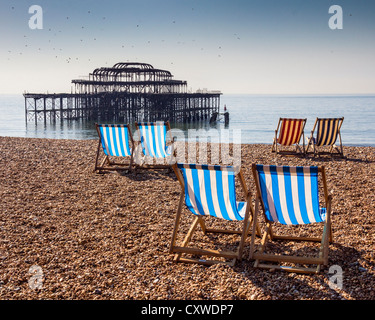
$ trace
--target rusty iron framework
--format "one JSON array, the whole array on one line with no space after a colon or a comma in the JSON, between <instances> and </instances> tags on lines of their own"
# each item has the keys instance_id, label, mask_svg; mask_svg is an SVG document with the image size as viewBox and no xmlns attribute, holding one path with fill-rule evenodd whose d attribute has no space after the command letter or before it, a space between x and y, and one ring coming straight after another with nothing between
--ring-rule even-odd
<instances>
[{"instance_id":1,"label":"rusty iron framework","mask_svg":"<svg viewBox=\"0 0 375 320\"><path fill-rule=\"evenodd\" d=\"M88 79L71 80L75 87L74 93L48 94L25 93L25 116L27 121L42 121L62 119L82 119L100 121L130 122L135 121L155 121L188 122L207 120L219 112L221 92L217 91L200 90L194 93L187 92L187 81L174 80L172 74L168 71L154 68L151 64L130 62L132 63L118 63L110 68L99 68L90 73Z\"/></svg>"}]
</instances>

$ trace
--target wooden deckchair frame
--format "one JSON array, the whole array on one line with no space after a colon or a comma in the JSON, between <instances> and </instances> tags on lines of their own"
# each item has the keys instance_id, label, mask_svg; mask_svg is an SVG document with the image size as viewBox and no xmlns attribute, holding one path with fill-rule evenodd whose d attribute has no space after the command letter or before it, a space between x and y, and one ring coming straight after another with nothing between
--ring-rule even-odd
<instances>
[{"instance_id":1,"label":"wooden deckchair frame","mask_svg":"<svg viewBox=\"0 0 375 320\"><path fill-rule=\"evenodd\" d=\"M313 154L314 156L319 155L317 156L324 155L339 156L344 157L343 150L341 134L341 127L343 123L344 119L344 117L340 117L342 118L331 118L339 120L338 131L339 145L338 147L335 143L329 146L329 151L322 151L324 150L319 151L318 148L320 149L324 147L325 146L319 146L321 147L316 146L314 135L315 130L317 126L321 120L325 120L327 118L316 118L316 120L312 129L310 138L308 140L306 149L306 153L307 155L311 144L313 149ZM333 152L335 150L338 152Z\"/></svg>"},{"instance_id":2,"label":"wooden deckchair frame","mask_svg":"<svg viewBox=\"0 0 375 320\"><path fill-rule=\"evenodd\" d=\"M177 245L177 235L184 205L185 195L184 177L175 163L172 167L177 177L181 187L181 192L171 241L170 248L170 253L175 253L173 262L196 263L205 265L222 264L233 266L237 259L241 260L243 252L245 240L249 234L251 224L253 220L254 210L251 201L251 194L247 187L241 171L240 171L235 175L239 176L242 189L246 197L246 201L247 205L243 222L243 226L242 230L231 230L210 228L206 228L205 219L210 216L195 216L193 221L181 245ZM198 225L200 226L204 234L211 233L233 234L237 234L241 236L239 244L236 251L227 250L229 251L206 249L196 248L188 246ZM182 257L183 254L196 255L200 256L221 257L226 259L230 259L230 261L225 260L203 259L186 257ZM261 233L259 227L257 226L253 229L260 237Z\"/></svg>"},{"instance_id":3,"label":"wooden deckchair frame","mask_svg":"<svg viewBox=\"0 0 375 320\"><path fill-rule=\"evenodd\" d=\"M305 154L305 140L304 131L307 119L306 118L302 119L298 118L279 118L278 124L276 129L275 132L275 136L273 141L272 148L271 152L275 152L277 156L277 154L290 155L294 155L298 154L298 152L303 155ZM295 149L294 151L290 150L280 150L279 144L281 147L281 145L278 141L280 137L278 137L278 132L280 135L279 129L281 130L282 123L286 120L295 120L302 121L303 125L301 133L298 140L298 143L295 143ZM303 143L302 149L299 144L301 139L302 136L302 145Z\"/></svg>"},{"instance_id":4,"label":"wooden deckchair frame","mask_svg":"<svg viewBox=\"0 0 375 320\"><path fill-rule=\"evenodd\" d=\"M136 163L136 170L139 169L168 169L172 170L171 167L172 167L172 163L166 164L154 164ZM168 141L167 139L166 144L167 147L167 142L173 143L172 144L171 157L174 157L176 155L176 151L174 146L175 140L173 139L171 131L171 127L169 121L165 121L164 124L166 126L167 132L169 135L170 140ZM139 134L139 140L136 147L138 151L138 153L143 153L142 145L141 140L141 135L139 125L138 127L138 122L135 122L135 127L137 132L138 130ZM167 159L164 159L164 163L165 161Z\"/></svg>"},{"instance_id":5,"label":"wooden deckchair frame","mask_svg":"<svg viewBox=\"0 0 375 320\"><path fill-rule=\"evenodd\" d=\"M320 173L322 177L325 202L326 206L326 218L321 237L307 237L276 235L271 227L274 222L268 220L265 213L265 207L262 199L259 179L255 163L252 166L253 175L256 183L257 194L255 204L254 225L258 224L259 209L262 208L264 218L266 222L265 230L262 237L260 244L255 252L255 238L252 234L251 240L250 253L250 258L255 260L254 267L285 270L289 272L304 273L319 273L322 266L326 266L328 263L328 257L329 245L333 240L333 236L331 224L331 206L332 196L328 194L325 171L324 167L318 167L318 173ZM291 241L320 242L320 247L318 257L311 257L281 254L269 254L264 252L268 241L276 241L274 240ZM300 267L295 265L297 264L312 265L316 265L316 267ZM265 263L261 263L261 261L274 262L278 262L278 265ZM294 267L287 266L283 265L286 263L294 263Z\"/></svg>"},{"instance_id":6,"label":"wooden deckchair frame","mask_svg":"<svg viewBox=\"0 0 375 320\"><path fill-rule=\"evenodd\" d=\"M132 134L130 128L128 124L116 124L116 126L121 127L126 127L128 131L128 136L130 140L131 147L131 151L130 160L127 162L117 162L113 159L117 158L114 156L105 155L102 146L101 137L101 133L99 128L103 124L97 124L96 122L95 126L99 137L97 152L96 156L94 172L100 173L103 171L120 171L127 170L132 171L134 163L133 162L134 142ZM99 165L100 149L105 156ZM125 157L120 157L123 158Z\"/></svg>"}]
</instances>

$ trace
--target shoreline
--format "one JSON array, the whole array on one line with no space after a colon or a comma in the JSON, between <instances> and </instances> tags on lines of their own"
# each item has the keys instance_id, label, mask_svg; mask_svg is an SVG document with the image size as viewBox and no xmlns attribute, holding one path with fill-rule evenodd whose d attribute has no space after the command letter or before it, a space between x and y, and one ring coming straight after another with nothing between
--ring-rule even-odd
<instances>
[{"instance_id":1,"label":"shoreline","mask_svg":"<svg viewBox=\"0 0 375 320\"><path fill-rule=\"evenodd\" d=\"M276 156L271 151L271 144L241 144L241 165L247 186L254 193L251 163L298 165L324 165L326 169L328 189L333 194L332 219L334 242L330 245L329 266L339 265L343 271L343 289L331 289L329 285L330 274L328 268L315 275L292 274L253 268L253 262L248 258L249 238L246 242L244 258L232 267L217 265L209 267L192 264L173 263L169 248L180 191L180 187L173 172L144 170L137 174L93 173L98 139L81 140L13 137L0 137L0 235L0 298L14 300L22 299L127 300L283 300L342 300L375 300L375 272L375 146L344 146L345 159L315 158L311 156L305 158ZM32 266L39 266L43 276L40 289L31 289L29 282L32 275L29 271Z\"/></svg>"},{"instance_id":2,"label":"shoreline","mask_svg":"<svg viewBox=\"0 0 375 320\"><path fill-rule=\"evenodd\" d=\"M13 138L30 139L34 139L57 140L80 141L92 141L92 140L96 141L99 139L96 137L88 138L84 139L62 138L56 138L36 137L31 137L11 136L1 136L0 134L0 138ZM375 144L365 145L359 145L343 144L343 147L348 147L348 148L352 147L365 148L374 148L375 150ZM252 143L241 143L241 145L263 145L272 146L272 142L256 142ZM231 146L234 143L230 143ZM188 143L188 141L185 142Z\"/></svg>"}]
</instances>

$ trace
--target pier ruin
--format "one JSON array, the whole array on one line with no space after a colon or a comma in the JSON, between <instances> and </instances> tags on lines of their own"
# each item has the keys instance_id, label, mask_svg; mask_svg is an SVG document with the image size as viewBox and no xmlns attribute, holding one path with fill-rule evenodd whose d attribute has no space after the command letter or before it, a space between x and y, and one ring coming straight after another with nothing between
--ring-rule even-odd
<instances>
[{"instance_id":1,"label":"pier ruin","mask_svg":"<svg viewBox=\"0 0 375 320\"><path fill-rule=\"evenodd\" d=\"M49 121L83 119L93 121L104 122L108 121L128 123L136 121L152 121L189 122L209 120L220 111L220 91L197 90L196 92L188 92L186 81L173 79L173 75L168 71L154 68L151 64L132 62L118 63L111 67L99 67L89 74L88 79L81 79L71 80L74 87L71 93L56 93L52 94L24 93L26 121Z\"/></svg>"}]
</instances>

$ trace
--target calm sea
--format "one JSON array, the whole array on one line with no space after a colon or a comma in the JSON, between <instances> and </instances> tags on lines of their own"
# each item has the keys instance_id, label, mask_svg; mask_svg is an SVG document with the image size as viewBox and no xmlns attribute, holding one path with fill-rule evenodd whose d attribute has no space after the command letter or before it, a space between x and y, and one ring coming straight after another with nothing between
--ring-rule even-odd
<instances>
[{"instance_id":1,"label":"calm sea","mask_svg":"<svg viewBox=\"0 0 375 320\"><path fill-rule=\"evenodd\" d=\"M214 125L207 123L201 123L185 125L179 124L171 124L172 129L183 131L187 137L188 129L199 130L199 134L210 136L214 130L218 130L227 129L231 140L233 135L233 129L240 129L242 143L246 144L257 143L272 143L279 117L286 117L307 118L305 130L305 137L309 137L315 121L316 117L345 117L341 131L343 144L349 146L375 146L375 96L356 95L324 96L313 96L301 95L297 96L277 95L230 95L222 94L221 99L221 112L225 104L230 114L230 122L226 128L222 121ZM96 139L97 135L93 122L79 121L59 121L55 124L39 122L36 126L34 122L25 122L25 103L22 94L18 95L0 95L0 136L49 138L58 139Z\"/></svg>"}]
</instances>

